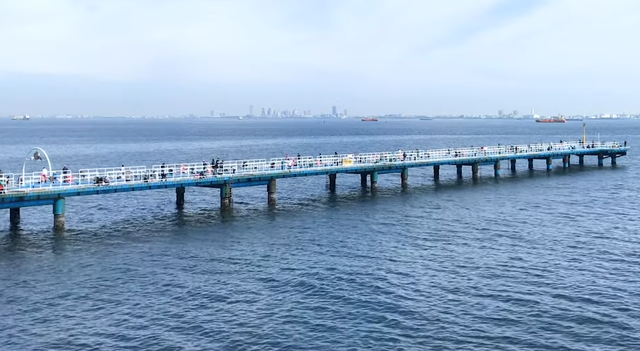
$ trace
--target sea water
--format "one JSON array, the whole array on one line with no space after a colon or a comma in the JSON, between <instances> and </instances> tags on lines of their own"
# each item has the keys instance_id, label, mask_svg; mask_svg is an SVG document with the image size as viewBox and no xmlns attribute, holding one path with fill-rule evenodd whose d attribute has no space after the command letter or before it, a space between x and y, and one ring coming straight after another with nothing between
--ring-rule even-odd
<instances>
[{"instance_id":1,"label":"sea water","mask_svg":"<svg viewBox=\"0 0 640 351\"><path fill-rule=\"evenodd\" d=\"M66 199L67 231L54 235L51 207L23 208L20 228L10 230L8 210L0 210L0 350L118 350L122 349L211 350L630 350L640 349L640 157L633 147L640 144L640 120L587 121L588 140L627 141L633 149L614 166L597 167L595 157L585 157L585 166L563 169L558 160L553 171L546 173L544 161L536 161L534 172L521 160L513 174L504 162L500 178L494 178L492 166L482 166L480 180L474 183L467 168L462 182L455 179L455 167L442 166L440 182L434 183L432 168L410 168L408 189L401 189L399 174L380 175L378 192L360 188L360 176L338 174L336 193L328 192L326 176L278 180L278 207L268 209L266 186L233 189L233 211L221 214L218 189L187 188L185 209L176 209L173 189ZM35 146L45 149L56 169L128 166L238 159L345 153L555 142L582 139L582 123L542 124L531 121L390 119L364 123L358 120L152 119L33 119L29 121L0 120L0 170L20 173L28 150ZM39 171L42 163L27 161L26 170Z\"/></svg>"}]
</instances>

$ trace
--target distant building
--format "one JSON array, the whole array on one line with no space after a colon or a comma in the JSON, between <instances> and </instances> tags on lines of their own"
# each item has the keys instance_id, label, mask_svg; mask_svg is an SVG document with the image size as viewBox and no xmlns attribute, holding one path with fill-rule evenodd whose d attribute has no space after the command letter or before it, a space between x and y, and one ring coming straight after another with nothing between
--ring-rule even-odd
<instances>
[{"instance_id":1,"label":"distant building","mask_svg":"<svg viewBox=\"0 0 640 351\"><path fill-rule=\"evenodd\" d=\"M251 105L249 107L249 112L248 116L251 116L249 117L253 116L253 107L255 106Z\"/></svg>"},{"instance_id":2,"label":"distant building","mask_svg":"<svg viewBox=\"0 0 640 351\"><path fill-rule=\"evenodd\" d=\"M498 115L499 117L503 117L504 113L503 114L503 110L498 110Z\"/></svg>"},{"instance_id":3,"label":"distant building","mask_svg":"<svg viewBox=\"0 0 640 351\"><path fill-rule=\"evenodd\" d=\"M515 117L519 116L519 111L518 110L514 110L513 112L513 116Z\"/></svg>"},{"instance_id":4,"label":"distant building","mask_svg":"<svg viewBox=\"0 0 640 351\"><path fill-rule=\"evenodd\" d=\"M338 113L337 106L333 105L335 106L332 106L332 116L337 117L338 115Z\"/></svg>"},{"instance_id":5,"label":"distant building","mask_svg":"<svg viewBox=\"0 0 640 351\"><path fill-rule=\"evenodd\" d=\"M266 108L264 107L262 107L261 112L261 117L266 117Z\"/></svg>"}]
</instances>

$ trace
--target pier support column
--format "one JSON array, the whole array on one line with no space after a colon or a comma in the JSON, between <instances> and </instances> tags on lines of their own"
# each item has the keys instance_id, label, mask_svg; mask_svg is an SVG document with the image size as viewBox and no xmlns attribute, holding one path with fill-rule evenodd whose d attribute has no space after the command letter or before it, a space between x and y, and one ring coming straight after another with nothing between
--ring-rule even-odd
<instances>
[{"instance_id":1,"label":"pier support column","mask_svg":"<svg viewBox=\"0 0 640 351\"><path fill-rule=\"evenodd\" d=\"M378 172L376 172L374 171L370 173L370 177L371 189L372 191L377 190L378 186Z\"/></svg>"},{"instance_id":2,"label":"pier support column","mask_svg":"<svg viewBox=\"0 0 640 351\"><path fill-rule=\"evenodd\" d=\"M597 157L598 157L598 167L603 167L604 157L605 156L601 153L599 153Z\"/></svg>"},{"instance_id":3,"label":"pier support column","mask_svg":"<svg viewBox=\"0 0 640 351\"><path fill-rule=\"evenodd\" d=\"M464 166L460 165L456 165L457 177L458 179L462 179L463 175L462 174L462 167Z\"/></svg>"},{"instance_id":4,"label":"pier support column","mask_svg":"<svg viewBox=\"0 0 640 351\"><path fill-rule=\"evenodd\" d=\"M176 193L176 205L179 209L180 208L184 207L185 199L185 187L178 187L175 189Z\"/></svg>"},{"instance_id":5,"label":"pier support column","mask_svg":"<svg viewBox=\"0 0 640 351\"><path fill-rule=\"evenodd\" d=\"M408 168L403 168L401 172L401 187L404 188L408 187L408 177L409 175Z\"/></svg>"},{"instance_id":6,"label":"pier support column","mask_svg":"<svg viewBox=\"0 0 640 351\"><path fill-rule=\"evenodd\" d=\"M565 169L569 167L569 156L564 156L562 160L563 162L563 168Z\"/></svg>"},{"instance_id":7,"label":"pier support column","mask_svg":"<svg viewBox=\"0 0 640 351\"><path fill-rule=\"evenodd\" d=\"M516 170L516 159L511 159L510 162L510 168L511 172L515 172Z\"/></svg>"},{"instance_id":8,"label":"pier support column","mask_svg":"<svg viewBox=\"0 0 640 351\"><path fill-rule=\"evenodd\" d=\"M534 164L533 166L534 159L528 159L528 168L530 171L534 169Z\"/></svg>"},{"instance_id":9,"label":"pier support column","mask_svg":"<svg viewBox=\"0 0 640 351\"><path fill-rule=\"evenodd\" d=\"M617 156L615 155L611 155L610 157L611 161L611 165L614 166L617 164L617 159L616 161Z\"/></svg>"},{"instance_id":10,"label":"pier support column","mask_svg":"<svg viewBox=\"0 0 640 351\"><path fill-rule=\"evenodd\" d=\"M277 200L276 195L276 179L271 179L268 184L267 186L268 198L268 206L272 207L276 205Z\"/></svg>"},{"instance_id":11,"label":"pier support column","mask_svg":"<svg viewBox=\"0 0 640 351\"><path fill-rule=\"evenodd\" d=\"M54 200L53 204L54 226L54 230L64 230L66 225L65 212L65 198L58 198Z\"/></svg>"},{"instance_id":12,"label":"pier support column","mask_svg":"<svg viewBox=\"0 0 640 351\"><path fill-rule=\"evenodd\" d=\"M584 155L578 155L579 160L579 164L580 166L584 166Z\"/></svg>"},{"instance_id":13,"label":"pier support column","mask_svg":"<svg viewBox=\"0 0 640 351\"><path fill-rule=\"evenodd\" d=\"M440 177L439 172L440 174L440 165L434 165L433 168L434 180L437 181L438 181Z\"/></svg>"},{"instance_id":14,"label":"pier support column","mask_svg":"<svg viewBox=\"0 0 640 351\"><path fill-rule=\"evenodd\" d=\"M329 181L329 189L331 192L335 192L336 190L336 182L337 174L330 174L328 175Z\"/></svg>"},{"instance_id":15,"label":"pier support column","mask_svg":"<svg viewBox=\"0 0 640 351\"><path fill-rule=\"evenodd\" d=\"M471 165L472 169L472 179L474 180L478 180L479 176L479 165L478 163L474 163Z\"/></svg>"},{"instance_id":16,"label":"pier support column","mask_svg":"<svg viewBox=\"0 0 640 351\"><path fill-rule=\"evenodd\" d=\"M361 181L361 186L362 188L366 188L367 186L367 175L366 173L362 173L361 175L360 173Z\"/></svg>"},{"instance_id":17,"label":"pier support column","mask_svg":"<svg viewBox=\"0 0 640 351\"><path fill-rule=\"evenodd\" d=\"M230 184L226 183L221 186L220 191L220 204L221 210L228 210L232 209L232 188Z\"/></svg>"},{"instance_id":18,"label":"pier support column","mask_svg":"<svg viewBox=\"0 0 640 351\"><path fill-rule=\"evenodd\" d=\"M551 171L553 168L553 162L551 157L547 157L546 159L546 163L547 171Z\"/></svg>"},{"instance_id":19,"label":"pier support column","mask_svg":"<svg viewBox=\"0 0 640 351\"><path fill-rule=\"evenodd\" d=\"M11 226L15 226L19 225L20 221L20 208L11 208L9 209L10 213L10 224Z\"/></svg>"},{"instance_id":20,"label":"pier support column","mask_svg":"<svg viewBox=\"0 0 640 351\"><path fill-rule=\"evenodd\" d=\"M500 161L496 161L494 164L494 175L495 177L499 177L501 172L501 163Z\"/></svg>"}]
</instances>

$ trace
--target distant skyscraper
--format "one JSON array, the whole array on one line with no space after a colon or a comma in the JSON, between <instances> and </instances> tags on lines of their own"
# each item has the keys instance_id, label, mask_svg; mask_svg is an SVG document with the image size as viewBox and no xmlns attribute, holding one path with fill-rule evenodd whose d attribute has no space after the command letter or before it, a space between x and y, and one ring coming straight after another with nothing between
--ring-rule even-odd
<instances>
[{"instance_id":1,"label":"distant skyscraper","mask_svg":"<svg viewBox=\"0 0 640 351\"><path fill-rule=\"evenodd\" d=\"M261 117L266 117L266 108L264 107L262 107L261 112Z\"/></svg>"},{"instance_id":2,"label":"distant skyscraper","mask_svg":"<svg viewBox=\"0 0 640 351\"><path fill-rule=\"evenodd\" d=\"M252 105L250 105L249 108L249 116L253 116L253 110L254 106Z\"/></svg>"},{"instance_id":3,"label":"distant skyscraper","mask_svg":"<svg viewBox=\"0 0 640 351\"><path fill-rule=\"evenodd\" d=\"M518 110L514 110L513 112L513 116L519 116L519 111Z\"/></svg>"},{"instance_id":4,"label":"distant skyscraper","mask_svg":"<svg viewBox=\"0 0 640 351\"><path fill-rule=\"evenodd\" d=\"M348 116L348 112L347 109L344 109L343 114L345 117Z\"/></svg>"},{"instance_id":5,"label":"distant skyscraper","mask_svg":"<svg viewBox=\"0 0 640 351\"><path fill-rule=\"evenodd\" d=\"M335 116L333 117L338 116L337 106L333 105L335 106L332 106L332 115Z\"/></svg>"},{"instance_id":6,"label":"distant skyscraper","mask_svg":"<svg viewBox=\"0 0 640 351\"><path fill-rule=\"evenodd\" d=\"M503 110L498 110L498 116L501 117L503 116Z\"/></svg>"}]
</instances>

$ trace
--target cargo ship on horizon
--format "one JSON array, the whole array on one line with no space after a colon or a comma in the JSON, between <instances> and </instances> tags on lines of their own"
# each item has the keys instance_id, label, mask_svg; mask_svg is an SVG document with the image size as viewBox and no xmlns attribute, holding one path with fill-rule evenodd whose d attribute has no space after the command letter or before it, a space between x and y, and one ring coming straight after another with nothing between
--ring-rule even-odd
<instances>
[{"instance_id":1,"label":"cargo ship on horizon","mask_svg":"<svg viewBox=\"0 0 640 351\"><path fill-rule=\"evenodd\" d=\"M559 117L543 118L539 118L535 120L536 122L541 123L565 123L568 121L562 116L557 116Z\"/></svg>"}]
</instances>

